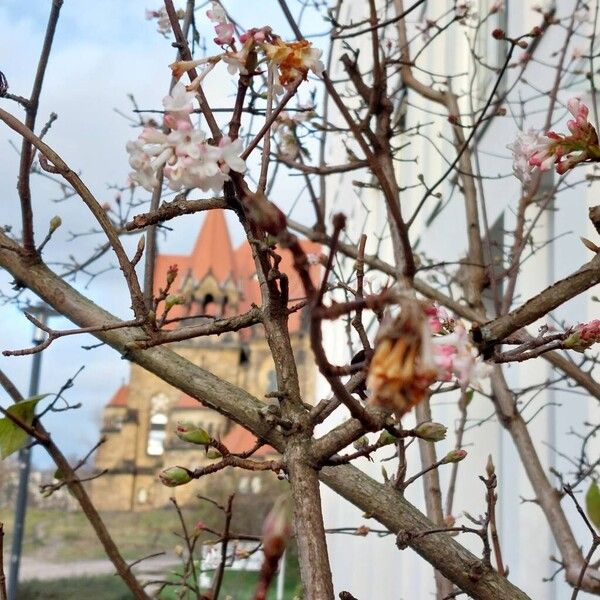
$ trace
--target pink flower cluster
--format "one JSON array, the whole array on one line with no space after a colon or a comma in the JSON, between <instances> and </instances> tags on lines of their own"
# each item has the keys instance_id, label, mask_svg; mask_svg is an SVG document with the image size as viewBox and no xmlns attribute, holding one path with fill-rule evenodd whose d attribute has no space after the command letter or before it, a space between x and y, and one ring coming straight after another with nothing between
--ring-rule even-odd
<instances>
[{"instance_id":1,"label":"pink flower cluster","mask_svg":"<svg viewBox=\"0 0 600 600\"><path fill-rule=\"evenodd\" d=\"M513 143L507 147L513 151L513 173L526 185L530 184L532 172L538 167L541 171L550 170L555 164L556 172L562 175L580 163L592 160L596 161L600 159L600 151L597 133L594 127L588 120L589 108L577 98L572 98L567 103L567 108L572 117L567 123L570 135L559 134L553 131L548 131L544 136L533 130L521 133Z\"/></svg>"},{"instance_id":2,"label":"pink flower cluster","mask_svg":"<svg viewBox=\"0 0 600 600\"><path fill-rule=\"evenodd\" d=\"M226 135L221 139L217 147L209 143L205 132L193 125L190 116L193 109L194 92L188 92L183 84L179 83L173 89L171 93L163 99L163 105L166 111L164 122L169 131L147 126L136 140L127 142L130 166L135 170L130 175L131 179L149 191L158 185L157 174L162 167L170 188L177 191L182 189L199 188L205 191L212 190L217 193L222 189L224 182L229 181L229 171L244 172L246 168L244 160L239 156L242 151L242 143L239 139L232 142Z\"/></svg>"},{"instance_id":3,"label":"pink flower cluster","mask_svg":"<svg viewBox=\"0 0 600 600\"><path fill-rule=\"evenodd\" d=\"M228 22L225 11L219 2L213 1L212 4L212 8L206 12L209 19L216 24L214 28L217 35L214 39L215 43L222 46L226 45L231 46L234 42L234 37L235 29L233 24Z\"/></svg>"},{"instance_id":4,"label":"pink flower cluster","mask_svg":"<svg viewBox=\"0 0 600 600\"><path fill-rule=\"evenodd\" d=\"M439 381L451 381L455 376L463 387L470 386L477 387L482 379L489 375L489 368L478 355L477 351L471 342L468 333L463 325L451 317L443 307L431 306L426 311L431 332L433 359L437 368Z\"/></svg>"},{"instance_id":5,"label":"pink flower cluster","mask_svg":"<svg viewBox=\"0 0 600 600\"><path fill-rule=\"evenodd\" d=\"M581 352L596 343L600 342L600 320L596 319L588 323L584 323L577 325L571 335L565 340L564 345L566 347Z\"/></svg>"}]
</instances>

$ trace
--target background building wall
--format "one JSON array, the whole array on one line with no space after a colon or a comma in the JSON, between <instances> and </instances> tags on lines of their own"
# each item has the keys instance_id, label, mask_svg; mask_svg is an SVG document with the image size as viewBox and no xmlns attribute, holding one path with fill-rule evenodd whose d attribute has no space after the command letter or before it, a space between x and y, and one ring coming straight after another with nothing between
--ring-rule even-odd
<instances>
[{"instance_id":1,"label":"background building wall","mask_svg":"<svg viewBox=\"0 0 600 600\"><path fill-rule=\"evenodd\" d=\"M549 557L559 555L544 517L537 504L522 501L535 498L511 440L496 420L491 402L478 393L469 407L469 423L464 446L470 454L460 466L457 492L453 514L459 518L465 511L477 516L485 510L484 489L477 476L483 474L489 453L495 461L499 482L499 531L505 562L510 567L510 578L533 598L555 599L568 597L572 591L559 574L552 582L544 582L557 568ZM345 589L358 597L405 599L430 597L435 592L432 568L410 550L398 551L391 536L380 540L374 534L365 538L334 534L328 537L336 594ZM558 235L556 243L541 248L525 265L516 296L518 302L537 293L590 258L576 236L588 233L587 204L597 203L597 185L560 192L555 210L546 211L535 230L535 240L541 244ZM554 465L566 471L565 461L557 455L556 448L573 453L577 441L570 433L571 428L580 427L586 417L598 422L597 401L558 390L548 390L525 397L532 402L522 413L532 419L530 430L547 472ZM505 148L519 133L513 118L496 120L479 143L482 154L481 172L498 179L484 179L488 223L492 224L503 214L506 230L514 228L514 217L507 205L514 206L520 195L520 184L511 174L510 152ZM351 185L354 177L341 177L330 212L341 210L349 216L348 238L355 243L363 231L368 234L367 251L391 262L393 257L386 231L386 214L377 192ZM431 197L417 221L411 236L420 239L419 251L425 251L433 260L458 260L464 255L465 221L459 190L455 190L456 196L436 221L427 223L436 198ZM428 139L414 135L398 141L409 143L402 156L412 162L398 163L397 174L401 187L415 182L415 173L424 173L427 182L435 181L448 167L447 159L433 147L441 134L450 139L451 133L443 118L431 119L437 123L427 129ZM438 73L468 72L471 68L465 30L455 26L451 33L434 42L419 60L419 65ZM364 526L382 528L325 487L321 488L327 528ZM500 26L517 35L540 23L541 15L532 9L536 2L507 2L506 12L487 25L490 30ZM541 381L551 373L546 362L540 359L506 368L509 384L523 388ZM453 447L457 408L447 395L442 401L432 401L433 419L448 425L448 440L435 445L439 456ZM597 304L584 297L569 302L550 317L571 324L597 317ZM341 325L325 323L324 334L331 362L343 363L350 355L346 333ZM562 32L551 30L540 46L542 59L561 47ZM345 3L340 22L364 17L365 4L359 2ZM402 211L409 216L422 196L422 189L402 192ZM572 505L562 503L579 539L585 544L589 539ZM410 487L406 496L424 511L422 486L419 481ZM531 65L527 78L548 85L549 76L542 66ZM425 15L440 14L453 8L454 2L428 2ZM381 464L360 459L358 466L381 482ZM409 92L407 103L438 113L441 109ZM406 130L425 120L426 113L408 110ZM461 534L460 542L479 555L481 551L480 541ZM330 164L345 162L339 144L329 147ZM489 62L498 64L498 43L492 39L487 51ZM334 426L347 417L341 409L324 424L324 429ZM324 397L330 389L320 377L316 396ZM533 116L523 127L541 126L542 114ZM450 470L440 469L442 488L446 490ZM416 446L408 457L413 469L419 464ZM341 66L336 60L332 79L344 77ZM414 10L409 37L417 34L414 24L420 20ZM476 82L482 92L489 88L490 77ZM507 86L515 78L518 68L508 71ZM563 102L577 90L559 92ZM360 57L367 62L370 48L363 47ZM379 451L378 459L391 455L391 449ZM394 473L394 461L383 463L389 472ZM547 107L547 97L541 96L537 106ZM562 15L567 8L567 1L558 3ZM448 186L439 188L445 198L449 196ZM414 418L407 415L405 426L410 427ZM456 82L455 93L466 91ZM351 272L353 261L347 261L347 273ZM359 39L353 38L353 48L360 45ZM477 95L470 98L477 105Z\"/></svg>"}]
</instances>

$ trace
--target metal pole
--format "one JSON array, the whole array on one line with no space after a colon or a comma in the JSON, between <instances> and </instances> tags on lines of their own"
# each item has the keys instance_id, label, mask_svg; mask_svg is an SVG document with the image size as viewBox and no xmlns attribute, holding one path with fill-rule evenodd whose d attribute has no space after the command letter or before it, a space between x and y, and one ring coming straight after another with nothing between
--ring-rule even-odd
<instances>
[{"instance_id":1,"label":"metal pole","mask_svg":"<svg viewBox=\"0 0 600 600\"><path fill-rule=\"evenodd\" d=\"M285 575L286 565L287 551L284 551L280 561L280 567L277 582L276 596L276 600L283 600L284 596Z\"/></svg>"},{"instance_id":2,"label":"metal pole","mask_svg":"<svg viewBox=\"0 0 600 600\"><path fill-rule=\"evenodd\" d=\"M12 541L9 568L7 596L7 600L16 600L21 556L24 527L27 505L28 487L31 464L31 448L27 445L18 452L18 460L19 478L16 503L14 527ZM33 355L28 398L38 394L42 352L38 352ZM35 315L41 323L45 323L49 312L42 306L36 307ZM36 327L34 333L32 342L36 345L40 344L44 338L44 332Z\"/></svg>"}]
</instances>

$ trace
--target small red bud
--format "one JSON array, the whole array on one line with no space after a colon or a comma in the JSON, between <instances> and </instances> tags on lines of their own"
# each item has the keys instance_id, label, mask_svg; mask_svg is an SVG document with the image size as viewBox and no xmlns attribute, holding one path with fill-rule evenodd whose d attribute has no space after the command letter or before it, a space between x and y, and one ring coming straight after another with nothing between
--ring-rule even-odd
<instances>
[{"instance_id":1,"label":"small red bud","mask_svg":"<svg viewBox=\"0 0 600 600\"><path fill-rule=\"evenodd\" d=\"M179 265L176 264L169 266L166 279L168 285L171 285L177 276L178 272L178 266Z\"/></svg>"},{"instance_id":2,"label":"small red bud","mask_svg":"<svg viewBox=\"0 0 600 600\"><path fill-rule=\"evenodd\" d=\"M497 28L492 31L492 36L494 39L501 40L505 39L505 33L501 28Z\"/></svg>"}]
</instances>

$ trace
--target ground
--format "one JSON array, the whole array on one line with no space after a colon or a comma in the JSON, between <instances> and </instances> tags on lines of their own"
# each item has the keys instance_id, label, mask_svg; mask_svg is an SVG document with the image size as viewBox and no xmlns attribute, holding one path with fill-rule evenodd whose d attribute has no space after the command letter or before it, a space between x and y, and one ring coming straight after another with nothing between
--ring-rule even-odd
<instances>
[{"instance_id":1,"label":"ground","mask_svg":"<svg viewBox=\"0 0 600 600\"><path fill-rule=\"evenodd\" d=\"M38 598L68 600L81 598L83 594L98 600L123 600L131 596L113 574L114 569L107 560L88 522L81 513L30 509L27 514L21 575L22 584L18 596L20 600L33 600ZM174 533L180 530L177 515L172 508L142 512L117 512L104 514L105 521L127 560L134 560L160 551L166 554L140 564L138 572L147 578L169 576L180 564L173 550L180 541ZM257 574L242 572L226 572L222 598L229 595L235 600L245 600L251 597ZM192 524L201 521L210 526L219 526L219 519L208 505L200 504L195 508L184 509L185 522ZM298 590L299 580L298 566L292 551L287 567L284 598L292 600ZM0 510L0 519L5 525L5 566L9 557L13 515L8 510ZM166 593L160 597L164 600L170 600L174 595Z\"/></svg>"}]
</instances>

